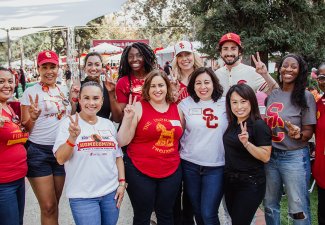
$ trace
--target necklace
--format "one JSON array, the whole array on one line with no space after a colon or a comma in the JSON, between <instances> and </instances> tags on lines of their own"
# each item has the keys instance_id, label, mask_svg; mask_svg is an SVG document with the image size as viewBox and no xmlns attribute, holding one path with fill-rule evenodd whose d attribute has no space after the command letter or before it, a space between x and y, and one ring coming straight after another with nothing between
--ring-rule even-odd
<instances>
[{"instance_id":1,"label":"necklace","mask_svg":"<svg viewBox=\"0 0 325 225\"><path fill-rule=\"evenodd\" d=\"M9 110L11 114L12 115L8 114L11 116L11 121L19 127L22 132L26 133L27 131L26 129L22 124L18 115L16 115L12 108L8 105L7 106L7 107Z\"/></svg>"},{"instance_id":2,"label":"necklace","mask_svg":"<svg viewBox=\"0 0 325 225\"><path fill-rule=\"evenodd\" d=\"M54 101L54 103L56 106L58 110L57 117L60 120L66 112L66 107L70 104L69 100L65 97L63 93L57 85L55 83L55 86L57 89L59 93L59 98L60 98L62 103L64 107L64 109L61 109L59 103L56 101ZM58 96L53 96L50 92L49 86L48 86L42 82L38 83L42 86L42 91L47 93L52 100L54 98Z\"/></svg>"}]
</instances>

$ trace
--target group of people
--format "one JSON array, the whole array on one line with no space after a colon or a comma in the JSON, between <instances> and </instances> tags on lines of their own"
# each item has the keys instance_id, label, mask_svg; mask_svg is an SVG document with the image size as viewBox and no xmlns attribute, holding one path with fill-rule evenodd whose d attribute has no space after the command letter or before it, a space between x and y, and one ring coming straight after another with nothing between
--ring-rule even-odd
<instances>
[{"instance_id":1,"label":"group of people","mask_svg":"<svg viewBox=\"0 0 325 225\"><path fill-rule=\"evenodd\" d=\"M324 170L325 165L323 129L324 123L324 95L316 104L312 94L306 91L307 64L300 55L288 54L280 62L276 83L268 72L258 53L252 57L256 68L241 63L243 48L239 35L230 32L221 37L217 49L226 65L216 71L203 67L190 42L182 41L175 45L175 56L169 76L162 70L157 69L157 61L154 52L146 43L135 43L126 47L122 53L117 84L107 73L104 79L100 79L103 69L103 62L99 53L91 52L85 58L84 72L87 76L83 82L74 77L68 95L56 82L59 66L58 55L51 50L38 53L37 64L41 81L25 91L21 100L21 116L13 110L8 101L14 91L15 76L8 70L0 67L0 133L3 137L0 142L0 221L4 224L23 224L25 197L24 177L27 176L39 203L41 211L41 224L58 224L58 206L64 184L74 220L77 225L116 225L119 215L119 210L126 190L130 199L134 214L133 225L149 225L152 212L156 214L158 225L194 224L193 216L197 225L219 225L218 209L224 195L224 205L233 225L250 225L258 206L263 202L267 225L280 224L280 203L283 187L288 195L289 215L296 224L311 224L308 185L311 172L308 145L316 127L316 156L313 173L319 186L319 224L325 222L324 203ZM265 93L265 116L261 116L256 95L259 91ZM325 66L319 68L318 80L320 89L325 90ZM120 123L118 132L112 122Z\"/></svg>"}]
</instances>

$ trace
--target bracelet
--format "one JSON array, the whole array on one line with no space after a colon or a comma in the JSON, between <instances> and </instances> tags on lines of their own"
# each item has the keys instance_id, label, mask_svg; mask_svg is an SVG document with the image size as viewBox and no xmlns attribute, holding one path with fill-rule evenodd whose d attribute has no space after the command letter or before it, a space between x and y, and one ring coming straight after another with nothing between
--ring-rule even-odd
<instances>
[{"instance_id":1,"label":"bracelet","mask_svg":"<svg viewBox=\"0 0 325 225\"><path fill-rule=\"evenodd\" d=\"M72 102L77 103L78 102L78 98L73 97L71 98Z\"/></svg>"},{"instance_id":2,"label":"bracelet","mask_svg":"<svg viewBox=\"0 0 325 225\"><path fill-rule=\"evenodd\" d=\"M122 183L124 184L119 184L118 188L119 187L124 187L126 190L127 186L127 183Z\"/></svg>"},{"instance_id":3,"label":"bracelet","mask_svg":"<svg viewBox=\"0 0 325 225\"><path fill-rule=\"evenodd\" d=\"M74 147L76 145L72 143L67 139L66 141L66 145L67 143L70 147Z\"/></svg>"},{"instance_id":4,"label":"bracelet","mask_svg":"<svg viewBox=\"0 0 325 225\"><path fill-rule=\"evenodd\" d=\"M247 146L251 144L250 142L247 142L244 146L245 148L249 147Z\"/></svg>"},{"instance_id":5,"label":"bracelet","mask_svg":"<svg viewBox=\"0 0 325 225\"><path fill-rule=\"evenodd\" d=\"M123 182L127 181L123 178L122 178L117 181L121 182Z\"/></svg>"}]
</instances>

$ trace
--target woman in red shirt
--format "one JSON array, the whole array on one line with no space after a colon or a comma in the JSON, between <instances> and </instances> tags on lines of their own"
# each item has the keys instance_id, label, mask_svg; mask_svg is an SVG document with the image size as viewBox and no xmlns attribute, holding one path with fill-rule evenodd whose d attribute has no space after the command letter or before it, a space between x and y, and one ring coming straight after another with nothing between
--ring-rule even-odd
<instances>
[{"instance_id":1,"label":"woman in red shirt","mask_svg":"<svg viewBox=\"0 0 325 225\"><path fill-rule=\"evenodd\" d=\"M25 199L25 182L24 178L27 172L26 151L23 144L27 141L28 133L24 133L21 128L20 120L11 107L7 103L8 99L12 97L15 87L15 77L10 71L0 66L0 137L1 135L0 144L0 220L2 225L13 225L23 224L23 219Z\"/></svg>"},{"instance_id":2,"label":"woman in red shirt","mask_svg":"<svg viewBox=\"0 0 325 225\"><path fill-rule=\"evenodd\" d=\"M173 208L181 180L180 158L178 150L178 144L183 132L181 118L177 106L173 101L170 83L163 71L155 70L148 74L142 89L142 100L138 102L130 97L129 103L124 110L124 116L121 127L118 133L118 142L120 146L128 145L127 151L125 157L126 180L128 184L128 192L134 211L134 219L133 224L149 224L152 211L155 210L158 224L173 224Z\"/></svg>"}]
</instances>

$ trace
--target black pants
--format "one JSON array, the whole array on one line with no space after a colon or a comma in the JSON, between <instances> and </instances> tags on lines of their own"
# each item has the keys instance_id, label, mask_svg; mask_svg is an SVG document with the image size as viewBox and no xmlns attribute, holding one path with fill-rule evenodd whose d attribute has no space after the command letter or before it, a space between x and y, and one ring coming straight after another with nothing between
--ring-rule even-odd
<instances>
[{"instance_id":1,"label":"black pants","mask_svg":"<svg viewBox=\"0 0 325 225\"><path fill-rule=\"evenodd\" d=\"M265 181L265 177L259 177L240 175L238 174L234 176L230 175L225 175L225 198L228 211L230 216L232 220L232 225L250 225L253 218L256 212L264 197L266 188Z\"/></svg>"},{"instance_id":2,"label":"black pants","mask_svg":"<svg viewBox=\"0 0 325 225\"><path fill-rule=\"evenodd\" d=\"M174 225L194 225L194 214L192 206L189 198L185 189L185 185L183 185L183 181L182 183L177 196L174 207Z\"/></svg>"},{"instance_id":3,"label":"black pants","mask_svg":"<svg viewBox=\"0 0 325 225\"><path fill-rule=\"evenodd\" d=\"M325 225L325 189L323 189L318 186L318 224L321 225Z\"/></svg>"},{"instance_id":4,"label":"black pants","mask_svg":"<svg viewBox=\"0 0 325 225\"><path fill-rule=\"evenodd\" d=\"M181 166L171 175L165 178L154 178L147 176L139 171L132 163L130 159L125 155L124 159L126 176L126 180L128 184L127 190L134 212L133 225L149 225L152 212L155 211L157 218L157 225L173 225L173 208L178 191L180 186L182 174L181 170Z\"/></svg>"}]
</instances>

